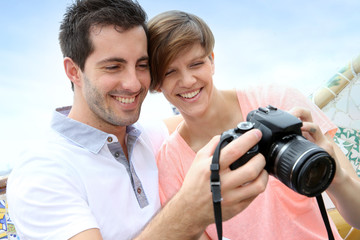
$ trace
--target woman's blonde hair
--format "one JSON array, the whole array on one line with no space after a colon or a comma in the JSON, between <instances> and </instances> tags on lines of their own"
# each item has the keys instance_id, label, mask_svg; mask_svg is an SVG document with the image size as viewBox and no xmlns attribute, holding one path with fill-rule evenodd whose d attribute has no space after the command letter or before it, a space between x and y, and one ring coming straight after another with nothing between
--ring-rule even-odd
<instances>
[{"instance_id":1,"label":"woman's blonde hair","mask_svg":"<svg viewBox=\"0 0 360 240\"><path fill-rule=\"evenodd\" d=\"M148 22L149 44L149 54L152 78L150 86L150 91L156 91L161 86L165 76L166 71L170 63L177 57L180 52L189 48L198 43L204 48L205 54L204 56L211 56L214 47L215 41L213 34L207 24L200 18L192 14L180 11L167 11L156 16Z\"/></svg>"}]
</instances>

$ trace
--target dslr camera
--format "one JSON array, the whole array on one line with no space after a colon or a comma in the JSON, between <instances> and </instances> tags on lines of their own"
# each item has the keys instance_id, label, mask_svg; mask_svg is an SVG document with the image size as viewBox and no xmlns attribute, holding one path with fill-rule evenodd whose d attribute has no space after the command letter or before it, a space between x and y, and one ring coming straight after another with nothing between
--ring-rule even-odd
<instances>
[{"instance_id":1,"label":"dslr camera","mask_svg":"<svg viewBox=\"0 0 360 240\"><path fill-rule=\"evenodd\" d=\"M258 153L260 153L265 157L266 161L265 169L271 174L291 189L303 195L310 197L316 196L322 193L330 184L334 177L336 167L334 159L324 150L315 144L305 139L302 135L301 130L302 122L294 116L273 106L269 105L268 107L261 107L256 110L251 111L247 116L247 121L239 123L236 128L226 131L222 133L220 143L224 142L223 147L246 132L254 128L259 129L262 133L262 137L258 144L253 147L245 154L233 163L230 167L233 170L241 166Z\"/></svg>"}]
</instances>

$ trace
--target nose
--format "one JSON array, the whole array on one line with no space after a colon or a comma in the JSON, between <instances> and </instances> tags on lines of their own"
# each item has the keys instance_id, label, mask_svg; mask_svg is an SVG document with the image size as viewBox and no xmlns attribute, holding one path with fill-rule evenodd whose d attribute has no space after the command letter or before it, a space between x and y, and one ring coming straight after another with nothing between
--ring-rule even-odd
<instances>
[{"instance_id":1,"label":"nose","mask_svg":"<svg viewBox=\"0 0 360 240\"><path fill-rule=\"evenodd\" d=\"M179 82L179 85L183 87L188 88L192 87L196 82L196 78L190 73L192 72L186 71L182 72L181 74Z\"/></svg>"},{"instance_id":2,"label":"nose","mask_svg":"<svg viewBox=\"0 0 360 240\"><path fill-rule=\"evenodd\" d=\"M129 68L126 70L126 74L122 76L122 82L121 80L122 89L133 92L137 92L141 89L142 85L138 74L135 68Z\"/></svg>"}]
</instances>

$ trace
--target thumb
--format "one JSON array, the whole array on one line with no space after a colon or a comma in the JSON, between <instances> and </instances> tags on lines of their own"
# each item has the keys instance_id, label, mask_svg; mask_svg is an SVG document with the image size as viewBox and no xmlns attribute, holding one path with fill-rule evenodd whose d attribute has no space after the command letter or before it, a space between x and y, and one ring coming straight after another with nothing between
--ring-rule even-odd
<instances>
[{"instance_id":1,"label":"thumb","mask_svg":"<svg viewBox=\"0 0 360 240\"><path fill-rule=\"evenodd\" d=\"M215 136L202 148L198 151L197 156L194 160L194 161L198 161L198 159L207 158L212 157L216 148L218 144L220 139L220 135L216 135L218 136Z\"/></svg>"}]
</instances>

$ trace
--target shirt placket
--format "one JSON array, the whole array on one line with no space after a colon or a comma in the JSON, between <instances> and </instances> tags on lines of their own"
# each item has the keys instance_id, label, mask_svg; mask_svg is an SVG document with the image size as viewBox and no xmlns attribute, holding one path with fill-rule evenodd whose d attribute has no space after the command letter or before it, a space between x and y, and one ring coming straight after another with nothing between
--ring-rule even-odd
<instances>
[{"instance_id":1,"label":"shirt placket","mask_svg":"<svg viewBox=\"0 0 360 240\"><path fill-rule=\"evenodd\" d=\"M129 162L126 158L122 148L119 142L115 141L113 137L109 136L107 140L108 142L108 147L110 151L114 158L124 166L129 176L131 184L132 184L133 191L137 199L138 203L141 208L143 208L149 205L143 186L140 179L137 175L134 167L131 160L133 146L135 143L135 141L127 141L128 145L129 152L128 157L129 155Z\"/></svg>"}]
</instances>

